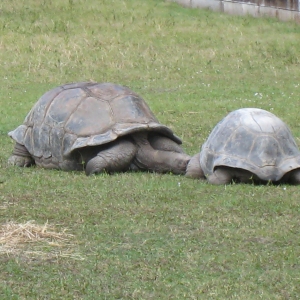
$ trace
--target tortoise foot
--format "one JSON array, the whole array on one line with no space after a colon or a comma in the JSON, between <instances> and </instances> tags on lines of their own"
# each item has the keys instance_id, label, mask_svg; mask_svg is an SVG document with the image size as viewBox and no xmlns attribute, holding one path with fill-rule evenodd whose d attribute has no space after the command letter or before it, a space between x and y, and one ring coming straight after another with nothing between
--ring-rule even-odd
<instances>
[{"instance_id":1,"label":"tortoise foot","mask_svg":"<svg viewBox=\"0 0 300 300\"><path fill-rule=\"evenodd\" d=\"M12 155L8 160L8 164L20 167L29 167L35 164L34 159L33 161L32 157L27 157L15 155Z\"/></svg>"}]
</instances>

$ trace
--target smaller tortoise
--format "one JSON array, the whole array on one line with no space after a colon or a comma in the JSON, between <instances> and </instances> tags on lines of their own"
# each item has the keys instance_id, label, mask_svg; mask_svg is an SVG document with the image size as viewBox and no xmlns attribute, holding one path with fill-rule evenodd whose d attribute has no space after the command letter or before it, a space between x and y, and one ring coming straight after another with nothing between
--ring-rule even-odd
<instances>
[{"instance_id":1,"label":"smaller tortoise","mask_svg":"<svg viewBox=\"0 0 300 300\"><path fill-rule=\"evenodd\" d=\"M9 159L10 164L25 167L35 164L45 168L59 169L67 171L74 170L85 170L87 175L98 173L105 171L109 173L130 170L145 170L163 173L170 172L177 174L185 174L186 168L190 158L181 148L181 140L166 126L160 124L144 100L128 88L112 83L101 83L82 82L71 84L67 84L53 89L44 94L33 107L25 119L24 123L8 134L16 143L12 155Z\"/></svg>"},{"instance_id":2,"label":"smaller tortoise","mask_svg":"<svg viewBox=\"0 0 300 300\"><path fill-rule=\"evenodd\" d=\"M211 184L227 184L233 181L245 183L268 183L266 182L300 184L300 153L295 141L287 125L280 119L273 114L264 110L255 108L243 108L230 113L221 121L215 127L202 147L200 153L194 156L190 161L187 172L187 177L202 178L206 177Z\"/></svg>"}]
</instances>

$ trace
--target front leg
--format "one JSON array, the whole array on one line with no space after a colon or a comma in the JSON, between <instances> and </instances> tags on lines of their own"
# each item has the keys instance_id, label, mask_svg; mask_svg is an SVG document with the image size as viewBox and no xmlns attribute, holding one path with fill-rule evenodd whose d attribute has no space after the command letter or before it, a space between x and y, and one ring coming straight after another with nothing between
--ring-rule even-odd
<instances>
[{"instance_id":1,"label":"front leg","mask_svg":"<svg viewBox=\"0 0 300 300\"><path fill-rule=\"evenodd\" d=\"M200 153L198 153L192 157L189 162L187 166L186 172L185 176L189 178L200 179L204 179L206 178L200 164Z\"/></svg>"},{"instance_id":2,"label":"front leg","mask_svg":"<svg viewBox=\"0 0 300 300\"><path fill-rule=\"evenodd\" d=\"M208 178L207 177L209 183L217 185L228 184L230 184L232 181L234 177L230 168L223 167L221 166L222 167L218 167L214 170L213 174L209 175Z\"/></svg>"},{"instance_id":3,"label":"front leg","mask_svg":"<svg viewBox=\"0 0 300 300\"><path fill-rule=\"evenodd\" d=\"M33 158L25 146L18 143L16 143L13 151L12 154L8 160L8 164L11 165L15 165L21 167L28 167L35 164L35 162Z\"/></svg>"},{"instance_id":4,"label":"front leg","mask_svg":"<svg viewBox=\"0 0 300 300\"><path fill-rule=\"evenodd\" d=\"M82 158L86 163L85 171L87 175L97 174L99 173L106 172L110 173L126 171L128 170L130 165L133 160L137 150L133 142L128 139L119 139L115 141L101 147L93 147L85 149L81 151Z\"/></svg>"}]
</instances>

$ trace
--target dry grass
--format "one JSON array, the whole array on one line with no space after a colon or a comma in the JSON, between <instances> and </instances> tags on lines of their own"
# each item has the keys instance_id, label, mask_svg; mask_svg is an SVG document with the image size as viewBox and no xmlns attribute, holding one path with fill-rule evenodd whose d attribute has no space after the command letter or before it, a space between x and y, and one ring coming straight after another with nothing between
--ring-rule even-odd
<instances>
[{"instance_id":1,"label":"dry grass","mask_svg":"<svg viewBox=\"0 0 300 300\"><path fill-rule=\"evenodd\" d=\"M66 257L83 260L83 258L72 250L75 246L70 242L74 235L66 233L67 229L65 229L61 232L56 232L54 227L47 222L43 225L38 225L33 221L29 221L25 223L16 223L11 221L0 226L0 255L18 256L19 255L25 256L28 258L34 258L38 256L42 259L47 259L57 257Z\"/></svg>"}]
</instances>

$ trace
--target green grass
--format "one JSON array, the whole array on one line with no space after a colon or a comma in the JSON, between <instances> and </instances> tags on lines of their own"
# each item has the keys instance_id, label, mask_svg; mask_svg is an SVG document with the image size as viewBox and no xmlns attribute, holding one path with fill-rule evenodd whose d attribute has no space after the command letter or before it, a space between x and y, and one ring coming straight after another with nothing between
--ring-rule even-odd
<instances>
[{"instance_id":1,"label":"green grass","mask_svg":"<svg viewBox=\"0 0 300 300\"><path fill-rule=\"evenodd\" d=\"M179 176L142 173L133 173L87 177L82 173L62 172L35 168L23 169L7 167L6 163L14 145L6 133L23 122L28 111L41 95L51 88L68 82L92 80L113 82L126 85L144 97L161 122L170 126L184 141L183 148L191 155L196 153L216 123L230 111L243 107L258 107L273 112L287 123L300 145L300 120L298 108L300 96L299 72L300 64L300 26L293 23L281 23L275 20L232 16L201 10L183 8L176 4L159 0L94 1L76 0L28 1L2 0L0 4L0 136L0 225L8 222L23 223L32 220L41 225L48 223L56 226L57 232L66 229L74 236L63 246L28 243L16 254L0 254L0 299L299 299L300 289L299 187L286 185L274 186L233 185L216 186ZM25 255L26 251L38 249L46 256ZM66 256L58 254L69 253L79 256Z\"/></svg>"}]
</instances>

